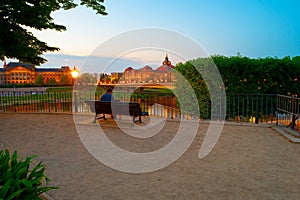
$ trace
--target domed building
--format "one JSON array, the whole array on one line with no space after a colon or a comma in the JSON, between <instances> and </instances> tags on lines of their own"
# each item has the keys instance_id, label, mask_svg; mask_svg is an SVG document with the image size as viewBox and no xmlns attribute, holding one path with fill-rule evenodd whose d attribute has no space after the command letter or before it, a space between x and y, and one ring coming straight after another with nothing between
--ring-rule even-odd
<instances>
[{"instance_id":1,"label":"domed building","mask_svg":"<svg viewBox=\"0 0 300 200\"><path fill-rule=\"evenodd\" d=\"M153 69L149 66L148 65L144 67L140 70L143 72L153 72Z\"/></svg>"},{"instance_id":2,"label":"domed building","mask_svg":"<svg viewBox=\"0 0 300 200\"><path fill-rule=\"evenodd\" d=\"M126 68L123 75L122 80L123 83L150 83L169 82L174 82L174 76L172 70L173 72L174 67L168 57L167 53L164 61L163 61L161 66L160 66L155 70L154 70L149 66L147 65L140 69L136 69L136 70L131 67Z\"/></svg>"},{"instance_id":3,"label":"domed building","mask_svg":"<svg viewBox=\"0 0 300 200\"><path fill-rule=\"evenodd\" d=\"M127 67L124 72L128 72L134 69L131 67Z\"/></svg>"},{"instance_id":4,"label":"domed building","mask_svg":"<svg viewBox=\"0 0 300 200\"><path fill-rule=\"evenodd\" d=\"M156 69L156 71L169 71L173 69L174 69L174 67L171 63L171 61L169 61L168 54L166 54L165 60L163 62L161 66Z\"/></svg>"},{"instance_id":5,"label":"domed building","mask_svg":"<svg viewBox=\"0 0 300 200\"><path fill-rule=\"evenodd\" d=\"M172 72L172 71L174 68L174 67L171 63L171 61L169 61L168 55L167 53L164 61L163 61L161 66L160 66L155 70L156 74L156 78L157 78L156 82L174 82L174 76Z\"/></svg>"},{"instance_id":6,"label":"domed building","mask_svg":"<svg viewBox=\"0 0 300 200\"><path fill-rule=\"evenodd\" d=\"M124 72L122 77L121 78L121 82L128 83L130 83L133 79L135 76L135 70L131 67L127 67Z\"/></svg>"}]
</instances>

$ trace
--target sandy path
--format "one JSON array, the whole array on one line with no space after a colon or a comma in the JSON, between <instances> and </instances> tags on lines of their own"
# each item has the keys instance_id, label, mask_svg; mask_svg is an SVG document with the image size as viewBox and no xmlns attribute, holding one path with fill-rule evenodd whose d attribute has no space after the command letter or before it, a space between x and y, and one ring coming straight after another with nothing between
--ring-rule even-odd
<instances>
[{"instance_id":1,"label":"sandy path","mask_svg":"<svg viewBox=\"0 0 300 200\"><path fill-rule=\"evenodd\" d=\"M212 152L203 159L198 159L198 152L208 124L201 124L198 134L192 145L182 157L164 169L154 172L142 174L132 174L120 172L105 166L92 157L82 144L76 132L72 115L60 114L1 114L0 116L0 142L12 151L16 149L23 156L38 154L38 160L43 160L47 167L47 174L51 179L51 185L60 186L58 190L49 192L48 195L56 199L300 199L300 145L289 142L271 128L265 127L233 125L225 125L221 137ZM148 140L144 139L133 139L123 135L118 128L104 127L105 131L112 141L121 147L132 151L141 152L149 151L161 147L169 141L174 135L178 126L177 122L168 122L162 133Z\"/></svg>"}]
</instances>

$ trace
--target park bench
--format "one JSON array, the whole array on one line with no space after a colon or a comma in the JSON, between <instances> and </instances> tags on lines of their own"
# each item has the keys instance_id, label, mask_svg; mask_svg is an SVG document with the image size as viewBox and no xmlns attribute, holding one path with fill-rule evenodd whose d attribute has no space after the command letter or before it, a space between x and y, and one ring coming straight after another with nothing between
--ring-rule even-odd
<instances>
[{"instance_id":1,"label":"park bench","mask_svg":"<svg viewBox=\"0 0 300 200\"><path fill-rule=\"evenodd\" d=\"M142 123L142 121L141 117L144 116L148 116L148 112L142 112L141 109L140 104L136 102L122 102L118 101L108 102L94 101L89 100L84 102L90 106L90 111L95 113L95 117L93 123L95 123L97 119L101 119L102 117L105 121L105 114L110 114L114 116L121 115L127 115L132 117L132 121L133 123L138 122ZM103 116L99 117L98 116L98 115L102 115ZM138 118L138 120L135 119Z\"/></svg>"}]
</instances>

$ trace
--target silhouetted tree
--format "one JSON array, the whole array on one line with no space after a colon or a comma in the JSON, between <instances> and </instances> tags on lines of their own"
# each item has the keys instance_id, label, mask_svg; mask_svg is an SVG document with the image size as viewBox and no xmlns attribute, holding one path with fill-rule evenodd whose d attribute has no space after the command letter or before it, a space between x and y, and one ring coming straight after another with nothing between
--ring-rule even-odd
<instances>
[{"instance_id":1,"label":"silhouetted tree","mask_svg":"<svg viewBox=\"0 0 300 200\"><path fill-rule=\"evenodd\" d=\"M60 50L58 47L50 47L44 42L36 38L27 28L33 28L37 30L51 29L57 31L66 31L66 26L55 24L51 15L53 12L61 9L67 10L75 8L78 5L72 0L1 0L0 5L0 58L2 61L5 57L18 59L23 62L27 62L32 64L39 65L46 62L47 60L41 56L44 52ZM103 5L104 0L81 0L79 5L84 5L95 10L97 14L106 15L105 8Z\"/></svg>"}]
</instances>

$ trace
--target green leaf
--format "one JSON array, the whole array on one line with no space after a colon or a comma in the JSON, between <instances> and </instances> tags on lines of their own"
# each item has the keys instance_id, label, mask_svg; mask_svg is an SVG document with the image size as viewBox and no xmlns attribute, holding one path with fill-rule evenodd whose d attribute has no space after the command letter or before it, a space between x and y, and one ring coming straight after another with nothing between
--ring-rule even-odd
<instances>
[{"instance_id":1,"label":"green leaf","mask_svg":"<svg viewBox=\"0 0 300 200\"><path fill-rule=\"evenodd\" d=\"M14 192L7 197L7 200L11 200L18 196L20 194L25 190L23 188L22 190L18 190Z\"/></svg>"},{"instance_id":2,"label":"green leaf","mask_svg":"<svg viewBox=\"0 0 300 200\"><path fill-rule=\"evenodd\" d=\"M24 179L19 182L23 184L24 184L28 190L32 190L33 187L31 182L28 180Z\"/></svg>"},{"instance_id":3,"label":"green leaf","mask_svg":"<svg viewBox=\"0 0 300 200\"><path fill-rule=\"evenodd\" d=\"M50 190L57 189L59 188L57 187L42 187L38 189L37 190L37 194L39 195Z\"/></svg>"},{"instance_id":4,"label":"green leaf","mask_svg":"<svg viewBox=\"0 0 300 200\"><path fill-rule=\"evenodd\" d=\"M12 180L8 180L1 189L0 192L0 198L5 198L7 194L7 192L8 192L11 185Z\"/></svg>"}]
</instances>

